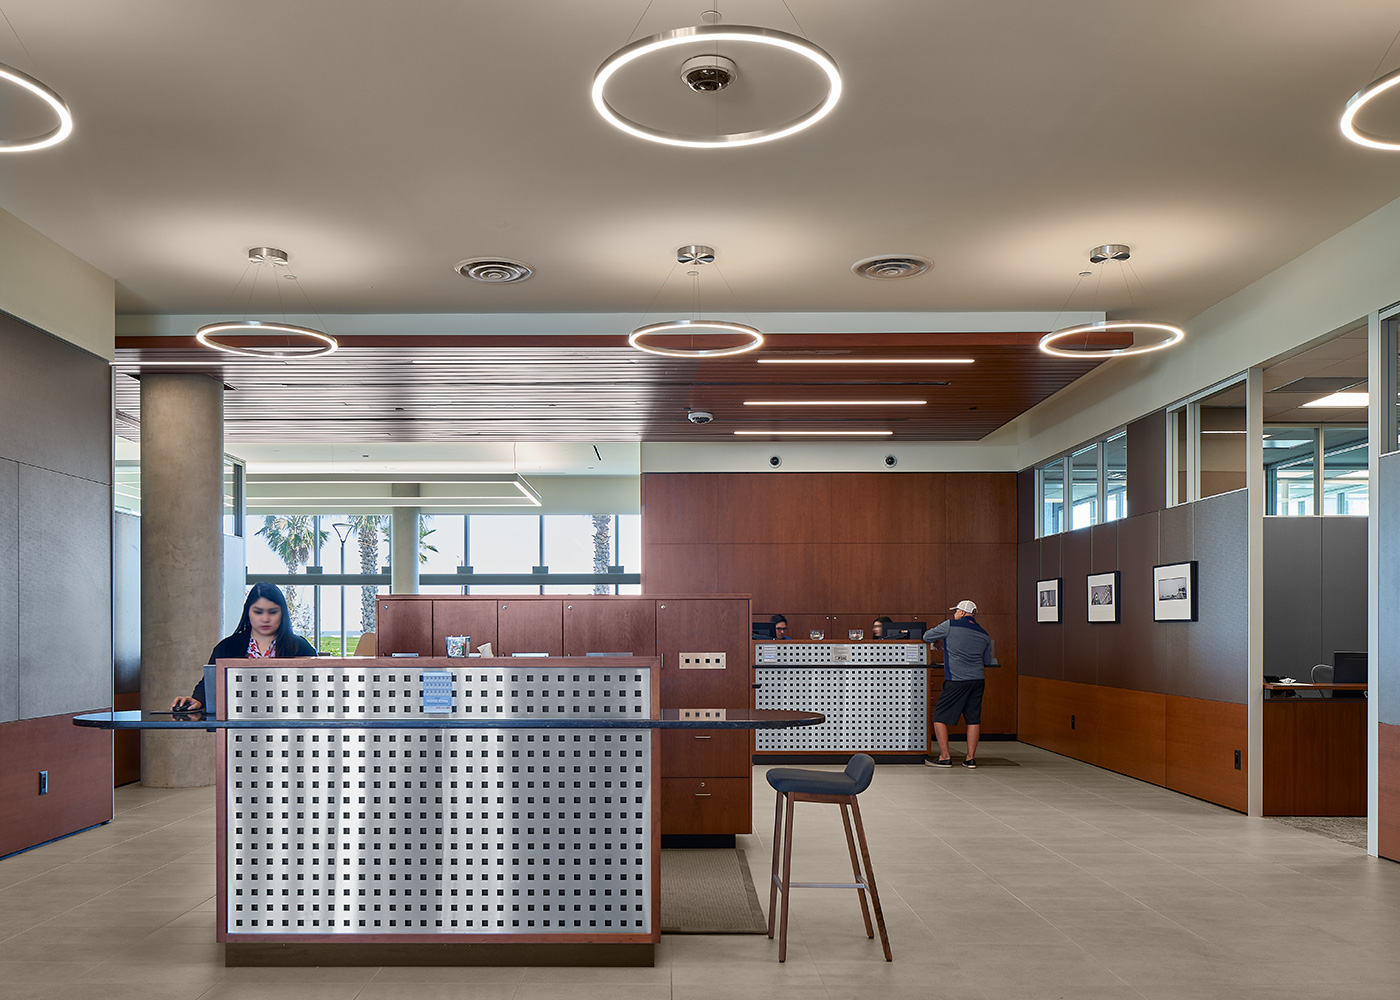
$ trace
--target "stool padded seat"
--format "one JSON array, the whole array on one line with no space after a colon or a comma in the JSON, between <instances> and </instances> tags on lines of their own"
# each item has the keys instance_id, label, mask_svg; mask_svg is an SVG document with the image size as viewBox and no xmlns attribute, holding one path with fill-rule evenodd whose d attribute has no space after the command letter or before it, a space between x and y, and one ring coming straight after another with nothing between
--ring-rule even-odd
<instances>
[{"instance_id":1,"label":"stool padded seat","mask_svg":"<svg viewBox=\"0 0 1400 1000\"><path fill-rule=\"evenodd\" d=\"M857 795L869 787L875 770L875 760L868 754L857 754L852 757L843 773L797 768L774 768L766 772L767 782L778 792L829 795Z\"/></svg>"}]
</instances>

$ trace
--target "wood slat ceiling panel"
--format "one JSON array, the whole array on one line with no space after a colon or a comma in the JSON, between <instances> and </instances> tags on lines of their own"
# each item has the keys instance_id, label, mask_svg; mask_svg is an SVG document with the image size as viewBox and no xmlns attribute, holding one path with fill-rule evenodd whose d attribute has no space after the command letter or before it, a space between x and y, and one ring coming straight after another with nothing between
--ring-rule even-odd
<instances>
[{"instance_id":1,"label":"wood slat ceiling panel","mask_svg":"<svg viewBox=\"0 0 1400 1000\"><path fill-rule=\"evenodd\" d=\"M144 373L177 372L208 374L225 382L225 434L228 441L449 441L453 440L654 441L735 440L734 430L890 430L894 440L969 441L983 437L1095 367L1098 362L1050 358L1036 348L1037 334L933 335L790 335L771 338L763 350L732 358L695 360L656 357L627 348L624 338L573 337L451 338L352 338L329 357L292 362L218 356L184 338L118 338L114 396L120 434L139 437L140 378ZM925 406L745 407L745 400L857 400L925 399ZM760 358L827 356L896 358L908 364L759 364ZM973 357L972 365L919 365L912 358ZM716 416L710 425L692 425L685 417L689 409L706 409Z\"/></svg>"}]
</instances>

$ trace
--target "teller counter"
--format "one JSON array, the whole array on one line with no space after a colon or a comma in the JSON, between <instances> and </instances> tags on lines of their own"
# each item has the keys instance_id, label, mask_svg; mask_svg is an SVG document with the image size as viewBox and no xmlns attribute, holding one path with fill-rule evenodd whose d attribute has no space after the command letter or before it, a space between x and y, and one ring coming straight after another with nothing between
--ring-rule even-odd
<instances>
[{"instance_id":1,"label":"teller counter","mask_svg":"<svg viewBox=\"0 0 1400 1000\"><path fill-rule=\"evenodd\" d=\"M659 935L658 729L739 729L820 723L820 715L739 710L658 710L659 661L656 657L406 658L221 660L217 665L217 718L112 712L78 718L77 724L113 728L212 728L217 738L218 925L228 965L526 964L651 965Z\"/></svg>"}]
</instances>

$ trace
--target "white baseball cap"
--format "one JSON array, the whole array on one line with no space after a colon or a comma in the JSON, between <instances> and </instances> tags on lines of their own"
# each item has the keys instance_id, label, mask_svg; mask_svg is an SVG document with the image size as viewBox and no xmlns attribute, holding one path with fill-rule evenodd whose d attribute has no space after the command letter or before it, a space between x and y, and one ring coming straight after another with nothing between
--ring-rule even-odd
<instances>
[{"instance_id":1,"label":"white baseball cap","mask_svg":"<svg viewBox=\"0 0 1400 1000\"><path fill-rule=\"evenodd\" d=\"M970 615L974 615L978 612L975 603L969 600L963 600L950 609L963 612Z\"/></svg>"}]
</instances>

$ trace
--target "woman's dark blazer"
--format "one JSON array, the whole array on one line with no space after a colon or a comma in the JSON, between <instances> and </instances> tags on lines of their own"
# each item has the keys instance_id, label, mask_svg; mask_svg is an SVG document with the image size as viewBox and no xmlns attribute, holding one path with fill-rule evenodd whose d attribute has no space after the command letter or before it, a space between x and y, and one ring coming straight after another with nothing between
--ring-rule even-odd
<instances>
[{"instance_id":1,"label":"woman's dark blazer","mask_svg":"<svg viewBox=\"0 0 1400 1000\"><path fill-rule=\"evenodd\" d=\"M229 636L220 641L211 653L207 663L214 664L218 659L247 658L248 632ZM306 657L319 655L316 650L304 637L296 636L297 650L293 655ZM192 698L202 705L206 704L204 679L200 679L192 694Z\"/></svg>"}]
</instances>

